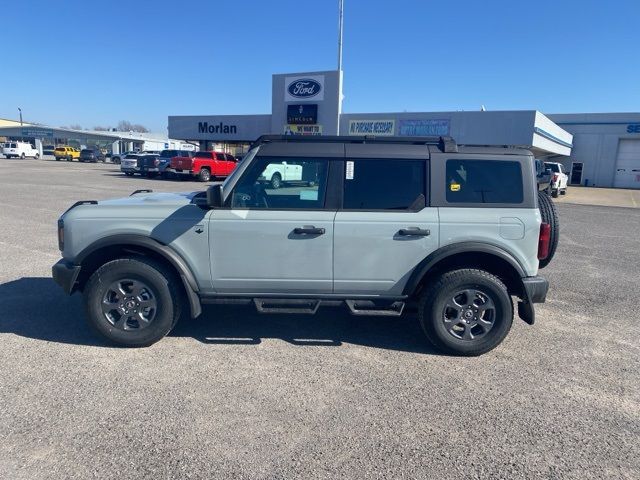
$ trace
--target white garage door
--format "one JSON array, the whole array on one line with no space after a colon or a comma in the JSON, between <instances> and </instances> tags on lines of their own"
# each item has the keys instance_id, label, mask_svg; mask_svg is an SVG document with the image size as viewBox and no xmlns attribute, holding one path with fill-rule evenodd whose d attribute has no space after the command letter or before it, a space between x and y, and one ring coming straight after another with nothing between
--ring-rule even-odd
<instances>
[{"instance_id":1,"label":"white garage door","mask_svg":"<svg viewBox=\"0 0 640 480\"><path fill-rule=\"evenodd\" d=\"M614 182L614 186L620 188L640 188L640 140L634 139L621 139L619 145L618 154L616 164L616 172Z\"/></svg>"}]
</instances>

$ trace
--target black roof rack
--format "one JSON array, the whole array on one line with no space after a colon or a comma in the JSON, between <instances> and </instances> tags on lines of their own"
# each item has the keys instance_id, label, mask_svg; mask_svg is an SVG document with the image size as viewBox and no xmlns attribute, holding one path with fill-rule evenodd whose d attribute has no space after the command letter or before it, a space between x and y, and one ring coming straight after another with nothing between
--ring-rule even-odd
<instances>
[{"instance_id":1,"label":"black roof rack","mask_svg":"<svg viewBox=\"0 0 640 480\"><path fill-rule=\"evenodd\" d=\"M438 145L441 150L446 153L453 153L458 152L458 146L454 139L448 136L403 137L392 136L388 137L364 136L320 136L288 135L262 135L251 145L250 149L266 143L278 142L287 143L358 143L365 144L376 143L399 144L422 145Z\"/></svg>"}]
</instances>

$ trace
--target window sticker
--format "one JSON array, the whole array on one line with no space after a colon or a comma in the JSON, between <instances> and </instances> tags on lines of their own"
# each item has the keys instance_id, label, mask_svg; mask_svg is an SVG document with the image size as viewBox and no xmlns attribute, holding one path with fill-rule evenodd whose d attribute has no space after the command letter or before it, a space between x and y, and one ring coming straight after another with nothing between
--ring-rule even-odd
<instances>
[{"instance_id":1,"label":"window sticker","mask_svg":"<svg viewBox=\"0 0 640 480\"><path fill-rule=\"evenodd\" d=\"M345 178L348 180L353 180L354 178L354 162L352 161L347 161L346 164L346 174Z\"/></svg>"},{"instance_id":2,"label":"window sticker","mask_svg":"<svg viewBox=\"0 0 640 480\"><path fill-rule=\"evenodd\" d=\"M461 185L457 183L453 182L452 181L450 185L450 189L453 193L454 192L460 191Z\"/></svg>"},{"instance_id":3,"label":"window sticker","mask_svg":"<svg viewBox=\"0 0 640 480\"><path fill-rule=\"evenodd\" d=\"M304 190L300 191L300 200L306 200L317 201L318 199L318 191L316 190Z\"/></svg>"}]
</instances>

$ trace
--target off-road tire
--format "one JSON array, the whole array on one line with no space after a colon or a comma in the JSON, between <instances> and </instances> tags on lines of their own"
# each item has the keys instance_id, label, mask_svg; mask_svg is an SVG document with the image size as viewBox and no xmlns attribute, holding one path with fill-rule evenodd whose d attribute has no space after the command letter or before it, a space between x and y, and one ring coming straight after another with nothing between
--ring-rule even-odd
<instances>
[{"instance_id":1,"label":"off-road tire","mask_svg":"<svg viewBox=\"0 0 640 480\"><path fill-rule=\"evenodd\" d=\"M270 181L271 187L274 189L278 189L281 187L282 183L282 178L280 174L278 173L274 173L271 178Z\"/></svg>"},{"instance_id":2,"label":"off-road tire","mask_svg":"<svg viewBox=\"0 0 640 480\"><path fill-rule=\"evenodd\" d=\"M418 309L418 318L422 328L430 342L437 348L449 354L465 356L476 356L488 352L500 344L507 335L511 327L513 319L513 303L505 285L499 278L485 271L476 269L460 269L444 273L438 277L423 290L419 298ZM476 290L487 296L493 302L494 312L492 327L483 335L468 340L457 338L447 330L446 323L444 319L446 306L457 292L467 289ZM467 325L463 328L472 328Z\"/></svg>"},{"instance_id":3,"label":"off-road tire","mask_svg":"<svg viewBox=\"0 0 640 480\"><path fill-rule=\"evenodd\" d=\"M84 304L88 322L92 329L114 344L125 347L145 347L157 342L169 333L180 317L183 307L183 291L180 281L174 273L165 265L152 259L141 257L129 257L113 260L103 265L91 276L84 289ZM125 330L118 328L107 319L102 310L102 303L105 295L113 283L125 279L129 279L143 282L152 292L157 304L157 311L152 321L144 328Z\"/></svg>"},{"instance_id":4,"label":"off-road tire","mask_svg":"<svg viewBox=\"0 0 640 480\"><path fill-rule=\"evenodd\" d=\"M543 192L538 192L538 201L539 209L541 214L542 222L550 224L550 234L549 251L547 257L539 260L539 268L544 268L550 263L554 256L559 241L560 231L560 225L556 207L551 198Z\"/></svg>"},{"instance_id":5,"label":"off-road tire","mask_svg":"<svg viewBox=\"0 0 640 480\"><path fill-rule=\"evenodd\" d=\"M211 173L209 169L205 168L201 168L200 172L198 173L198 177L199 181L203 182L207 182L210 181L211 177Z\"/></svg>"}]
</instances>

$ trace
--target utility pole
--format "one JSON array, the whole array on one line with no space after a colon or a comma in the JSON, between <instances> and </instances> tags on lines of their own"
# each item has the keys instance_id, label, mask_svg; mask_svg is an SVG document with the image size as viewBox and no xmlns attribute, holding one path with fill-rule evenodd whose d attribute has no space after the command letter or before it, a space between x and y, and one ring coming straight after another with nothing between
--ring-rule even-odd
<instances>
[{"instance_id":1,"label":"utility pole","mask_svg":"<svg viewBox=\"0 0 640 480\"><path fill-rule=\"evenodd\" d=\"M19 107L18 106L20 120L20 124L21 126L23 125L22 112L21 108Z\"/></svg>"}]
</instances>

